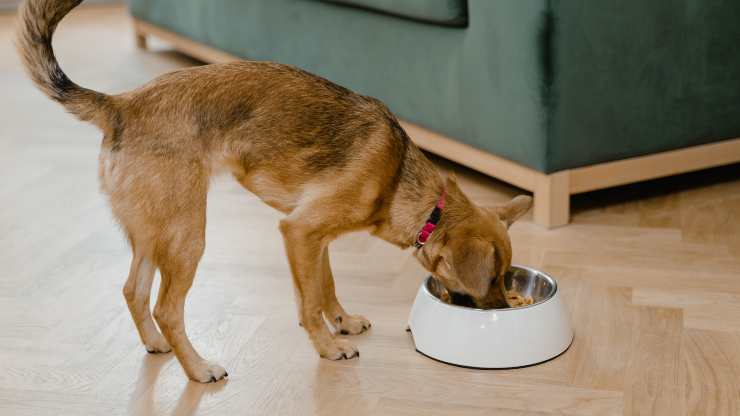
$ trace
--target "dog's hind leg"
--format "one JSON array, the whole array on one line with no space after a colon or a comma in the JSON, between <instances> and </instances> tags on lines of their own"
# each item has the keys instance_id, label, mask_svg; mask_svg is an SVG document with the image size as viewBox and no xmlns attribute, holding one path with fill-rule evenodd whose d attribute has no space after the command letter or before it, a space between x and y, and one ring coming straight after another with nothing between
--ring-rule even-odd
<instances>
[{"instance_id":1,"label":"dog's hind leg","mask_svg":"<svg viewBox=\"0 0 740 416\"><path fill-rule=\"evenodd\" d=\"M198 264L205 248L205 202L196 201L192 204L180 205L180 209L174 217L169 219L159 235L155 257L162 276L158 298L154 311L154 316L165 337L173 349L177 358L190 379L203 383L214 382L227 376L225 369L221 366L203 359L193 347L186 333L184 319L184 307L187 294L192 285Z\"/></svg>"},{"instance_id":2,"label":"dog's hind leg","mask_svg":"<svg viewBox=\"0 0 740 416\"><path fill-rule=\"evenodd\" d=\"M148 303L146 296L155 268L160 269L161 279L158 297L153 313L154 318L166 342L171 348L189 378L201 382L215 381L227 376L224 368L200 358L187 337L184 321L184 310L185 298L192 284L198 264L205 248L206 203L210 171L207 164L175 154L164 156L139 155L134 159L123 149L108 158L102 157L101 177L103 187L110 196L111 206L116 217L125 229L134 250L131 277L125 292L131 300L133 319L141 321Z\"/></svg>"},{"instance_id":3,"label":"dog's hind leg","mask_svg":"<svg viewBox=\"0 0 740 416\"><path fill-rule=\"evenodd\" d=\"M332 323L338 333L345 335L350 334L355 335L363 332L371 327L370 321L361 315L351 315L346 312L339 302L336 296L334 280L331 268L328 247L324 247L321 260L322 264L322 287L323 303L322 307L325 318Z\"/></svg>"},{"instance_id":4,"label":"dog's hind leg","mask_svg":"<svg viewBox=\"0 0 740 416\"><path fill-rule=\"evenodd\" d=\"M165 353L171 351L171 347L157 328L152 317L150 309L150 294L153 280L156 269L151 260L136 243L131 242L134 254L128 279L124 286L123 291L128 307L141 339L147 351L151 353Z\"/></svg>"}]
</instances>

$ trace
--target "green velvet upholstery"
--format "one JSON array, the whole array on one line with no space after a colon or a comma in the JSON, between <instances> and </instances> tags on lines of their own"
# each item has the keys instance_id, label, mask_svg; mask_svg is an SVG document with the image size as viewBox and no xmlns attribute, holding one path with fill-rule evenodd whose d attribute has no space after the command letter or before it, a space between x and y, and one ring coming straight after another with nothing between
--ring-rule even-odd
<instances>
[{"instance_id":1,"label":"green velvet upholstery","mask_svg":"<svg viewBox=\"0 0 740 416\"><path fill-rule=\"evenodd\" d=\"M550 121L546 170L552 171L711 142L740 135L740 0L561 0L552 2L550 17L553 23L551 88L549 102Z\"/></svg>"},{"instance_id":2,"label":"green velvet upholstery","mask_svg":"<svg viewBox=\"0 0 740 416\"><path fill-rule=\"evenodd\" d=\"M296 65L354 90L383 100L398 116L478 148L548 173L565 169L740 136L740 54L736 53L740 37L740 2L735 0L467 0L467 27L452 27L415 21L352 7L314 0L131 0L132 15L244 58L276 61Z\"/></svg>"},{"instance_id":3,"label":"green velvet upholstery","mask_svg":"<svg viewBox=\"0 0 740 416\"><path fill-rule=\"evenodd\" d=\"M397 16L425 22L456 26L465 26L467 23L467 0L320 0L334 3L363 8L369 10L377 11Z\"/></svg>"}]
</instances>

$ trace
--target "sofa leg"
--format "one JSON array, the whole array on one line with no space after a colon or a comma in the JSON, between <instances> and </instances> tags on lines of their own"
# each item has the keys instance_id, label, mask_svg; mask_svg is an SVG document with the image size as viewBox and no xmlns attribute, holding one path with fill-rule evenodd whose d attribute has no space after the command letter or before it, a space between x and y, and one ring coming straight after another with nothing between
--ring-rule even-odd
<instances>
[{"instance_id":1,"label":"sofa leg","mask_svg":"<svg viewBox=\"0 0 740 416\"><path fill-rule=\"evenodd\" d=\"M563 171L548 175L542 175L537 181L534 193L534 222L547 228L552 228L568 224L570 213L570 206L569 171Z\"/></svg>"},{"instance_id":2,"label":"sofa leg","mask_svg":"<svg viewBox=\"0 0 740 416\"><path fill-rule=\"evenodd\" d=\"M146 49L147 47L147 38L145 34L141 32L137 31L135 33L135 43L137 48L140 49Z\"/></svg>"}]
</instances>

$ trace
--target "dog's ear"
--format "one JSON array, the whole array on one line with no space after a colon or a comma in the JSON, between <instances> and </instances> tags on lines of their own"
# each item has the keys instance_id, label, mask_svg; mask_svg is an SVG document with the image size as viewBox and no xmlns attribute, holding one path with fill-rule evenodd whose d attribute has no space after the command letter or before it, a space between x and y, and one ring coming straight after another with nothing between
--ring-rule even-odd
<instances>
[{"instance_id":1,"label":"dog's ear","mask_svg":"<svg viewBox=\"0 0 740 416\"><path fill-rule=\"evenodd\" d=\"M526 213L531 208L533 200L532 197L525 195L519 195L508 202L502 205L486 209L489 213L491 212L498 216L508 227Z\"/></svg>"},{"instance_id":2,"label":"dog's ear","mask_svg":"<svg viewBox=\"0 0 740 416\"><path fill-rule=\"evenodd\" d=\"M494 244L479 238L465 238L457 243L449 242L440 252L442 265L448 269L471 296L479 299L484 297L488 293L495 270Z\"/></svg>"}]
</instances>

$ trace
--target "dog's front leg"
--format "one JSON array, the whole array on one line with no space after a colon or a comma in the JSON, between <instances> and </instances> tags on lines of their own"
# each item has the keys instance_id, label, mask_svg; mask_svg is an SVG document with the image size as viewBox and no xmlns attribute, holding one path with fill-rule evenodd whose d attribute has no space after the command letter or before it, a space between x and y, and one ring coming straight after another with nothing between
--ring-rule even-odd
<instances>
[{"instance_id":1,"label":"dog's front leg","mask_svg":"<svg viewBox=\"0 0 740 416\"><path fill-rule=\"evenodd\" d=\"M334 337L327 327L322 315L323 298L322 285L322 252L328 242L318 227L313 227L308 223L300 219L289 217L281 221L280 225L295 286L301 321L319 355L332 360L338 360L360 356L357 348L344 339Z\"/></svg>"},{"instance_id":2,"label":"dog's front leg","mask_svg":"<svg viewBox=\"0 0 740 416\"><path fill-rule=\"evenodd\" d=\"M346 312L339 302L336 296L334 280L333 275L331 270L328 246L323 248L321 261L322 275L323 307L323 311L326 318L336 328L336 332L344 335L349 334L353 335L362 333L371 327L370 321L363 316L359 315L351 315Z\"/></svg>"}]
</instances>

